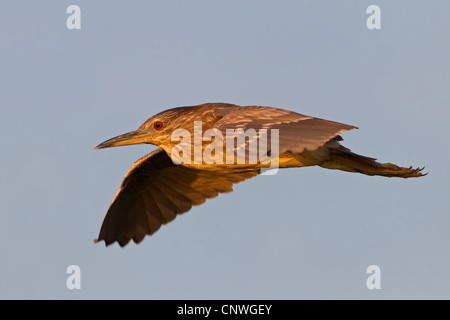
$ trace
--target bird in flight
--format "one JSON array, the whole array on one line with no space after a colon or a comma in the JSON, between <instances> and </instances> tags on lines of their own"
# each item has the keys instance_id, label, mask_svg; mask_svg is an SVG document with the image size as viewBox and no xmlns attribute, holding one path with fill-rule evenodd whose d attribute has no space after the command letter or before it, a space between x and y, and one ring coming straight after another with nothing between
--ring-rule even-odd
<instances>
[{"instance_id":1,"label":"bird in flight","mask_svg":"<svg viewBox=\"0 0 450 320\"><path fill-rule=\"evenodd\" d=\"M105 216L98 238L95 242L103 240L107 246L117 241L122 248L132 239L136 243L141 242L146 235L152 235L164 224L174 220L176 216L189 210L194 206L199 205L221 193L232 192L232 185L256 176L275 164L278 169L319 165L321 167L378 176L407 178L425 176L422 172L423 168L402 167L389 163L377 163L376 159L356 154L340 144L342 132L357 128L350 125L307 116L291 111L272 107L254 106L240 106L223 103L207 103L202 105L175 108L164 111L148 119L136 130L108 140L98 145L96 149L138 144L153 144L159 148L136 161L126 174L122 183ZM228 132L234 133L233 140L228 140ZM245 137L239 141L239 137L243 132ZM231 147L227 144L231 141Z\"/></svg>"}]
</instances>

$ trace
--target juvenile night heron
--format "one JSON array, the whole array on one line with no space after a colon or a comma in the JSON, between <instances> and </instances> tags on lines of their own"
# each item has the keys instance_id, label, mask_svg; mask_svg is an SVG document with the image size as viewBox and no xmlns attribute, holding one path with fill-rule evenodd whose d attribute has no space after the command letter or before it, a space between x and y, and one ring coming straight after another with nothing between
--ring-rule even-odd
<instances>
[{"instance_id":1,"label":"juvenile night heron","mask_svg":"<svg viewBox=\"0 0 450 320\"><path fill-rule=\"evenodd\" d=\"M277 165L281 168L299 167L316 165L326 168L379 176L408 178L423 176L422 172L423 168L405 168L389 163L379 164L375 159L353 153L338 142L343 140L339 134L357 127L336 122L316 118L277 108L257 106L240 106L222 103L208 103L195 106L170 109L162 112L148 119L137 130L115 137L100 144L96 149L137 144L151 144L161 147L136 161L127 173L105 216L97 241L104 240L107 246L116 241L123 247L132 239L137 243L141 242L145 236L155 233L161 226L175 219L176 215L190 210L192 206L199 205L221 193L232 192L232 185L258 175L268 164L260 158L254 163L223 162L207 163L204 158L199 162L194 159L194 154L187 151L173 152L181 140L174 139L173 135L176 129L182 129L195 136L195 123L201 123L201 133L205 134L209 128L225 134L229 129L246 131L252 129L259 133L261 129L271 130L278 129L278 142ZM189 156L194 160L181 162L173 154ZM205 152L208 142L202 139L200 143L201 152ZM187 145L195 147L195 139L189 139ZM248 148L251 139L246 139L244 144ZM232 153L232 158L236 161L236 153Z\"/></svg>"}]
</instances>

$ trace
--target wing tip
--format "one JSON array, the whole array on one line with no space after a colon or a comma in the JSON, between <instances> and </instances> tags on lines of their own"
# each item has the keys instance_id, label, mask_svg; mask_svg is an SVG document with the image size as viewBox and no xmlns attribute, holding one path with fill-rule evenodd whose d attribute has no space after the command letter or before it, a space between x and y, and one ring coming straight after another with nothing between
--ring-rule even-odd
<instances>
[{"instance_id":1,"label":"wing tip","mask_svg":"<svg viewBox=\"0 0 450 320\"><path fill-rule=\"evenodd\" d=\"M107 241L106 239L96 238L98 239L94 239L93 241L95 245L98 244L98 243L103 241L105 243L105 247L107 247L111 245L118 240L113 240ZM122 244L121 247L123 247Z\"/></svg>"},{"instance_id":2,"label":"wing tip","mask_svg":"<svg viewBox=\"0 0 450 320\"><path fill-rule=\"evenodd\" d=\"M112 239L98 238L93 240L94 244L98 244L99 242L104 241L105 245L105 247L108 247L116 242L118 243L121 248L125 247L130 241L131 240L132 240L137 244L139 244L145 237L145 236L140 239L136 239L133 237L124 237Z\"/></svg>"}]
</instances>

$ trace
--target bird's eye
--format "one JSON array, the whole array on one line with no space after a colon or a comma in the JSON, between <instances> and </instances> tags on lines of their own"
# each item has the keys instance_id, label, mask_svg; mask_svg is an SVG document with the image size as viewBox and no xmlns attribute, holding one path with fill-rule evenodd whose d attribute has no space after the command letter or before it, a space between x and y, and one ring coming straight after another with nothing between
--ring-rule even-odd
<instances>
[{"instance_id":1,"label":"bird's eye","mask_svg":"<svg viewBox=\"0 0 450 320\"><path fill-rule=\"evenodd\" d=\"M158 121L156 121L155 123L154 121L153 127L154 125L154 129L159 130L163 128L163 126L162 122Z\"/></svg>"}]
</instances>

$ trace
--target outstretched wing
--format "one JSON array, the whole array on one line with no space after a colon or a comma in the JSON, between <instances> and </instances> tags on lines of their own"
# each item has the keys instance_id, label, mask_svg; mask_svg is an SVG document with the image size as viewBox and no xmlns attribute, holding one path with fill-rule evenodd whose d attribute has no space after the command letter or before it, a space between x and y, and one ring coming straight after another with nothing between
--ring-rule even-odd
<instances>
[{"instance_id":1,"label":"outstretched wing","mask_svg":"<svg viewBox=\"0 0 450 320\"><path fill-rule=\"evenodd\" d=\"M296 153L300 153L306 150L313 151L345 131L357 128L357 127L345 124L307 116L287 110L269 107L255 106L246 106L248 107L225 108L221 110L222 118L215 123L214 127L225 133L227 129L243 129L245 131L249 129L255 129L257 133L262 129L267 129L268 137L267 141L270 146L270 129L279 129L279 153L282 154L286 152Z\"/></svg>"},{"instance_id":2,"label":"outstretched wing","mask_svg":"<svg viewBox=\"0 0 450 320\"><path fill-rule=\"evenodd\" d=\"M258 175L259 171L248 171L236 173L224 173L193 169L179 165L175 165L163 149L159 148L135 162L126 175L119 190L111 204L104 219L97 241L105 240L106 246L116 241L123 247L132 239L138 244L146 235L155 233L161 226L175 219L176 215L188 211L193 206L203 204L207 198L214 198L220 193L233 192L232 185Z\"/></svg>"}]
</instances>

